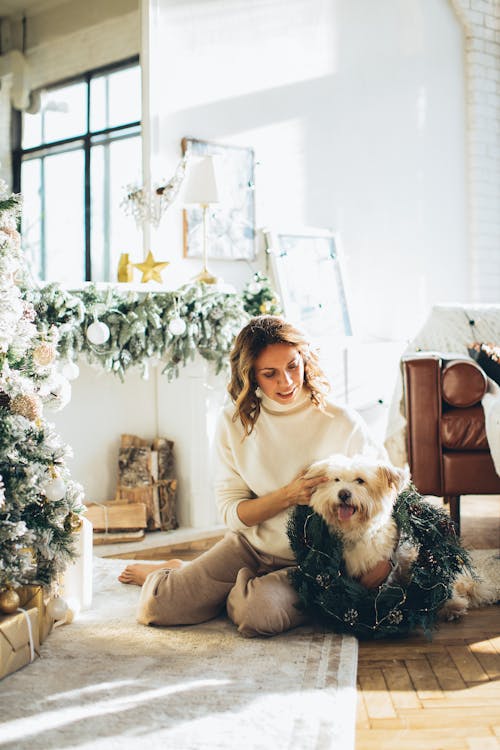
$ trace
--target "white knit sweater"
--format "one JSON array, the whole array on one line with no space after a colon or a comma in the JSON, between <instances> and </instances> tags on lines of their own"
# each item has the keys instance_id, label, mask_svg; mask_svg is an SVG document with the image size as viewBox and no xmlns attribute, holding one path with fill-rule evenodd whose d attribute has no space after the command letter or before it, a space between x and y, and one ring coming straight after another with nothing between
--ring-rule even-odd
<instances>
[{"instance_id":1,"label":"white knit sweater","mask_svg":"<svg viewBox=\"0 0 500 750\"><path fill-rule=\"evenodd\" d=\"M257 550L292 561L293 555L286 532L287 520L292 508L282 511L272 518L251 527L245 525L238 516L237 507L241 501L260 497L286 485L313 462L337 453L351 456L360 453L386 458L385 449L376 445L361 417L351 410L329 403L325 412L312 405L308 391L304 389L297 403L281 405L263 395L261 399L261 411L251 435L244 438L244 431L240 420L233 421L234 404L230 403L224 408L219 419L216 438L215 495L219 511L226 526L231 530L241 532Z\"/></svg>"}]
</instances>

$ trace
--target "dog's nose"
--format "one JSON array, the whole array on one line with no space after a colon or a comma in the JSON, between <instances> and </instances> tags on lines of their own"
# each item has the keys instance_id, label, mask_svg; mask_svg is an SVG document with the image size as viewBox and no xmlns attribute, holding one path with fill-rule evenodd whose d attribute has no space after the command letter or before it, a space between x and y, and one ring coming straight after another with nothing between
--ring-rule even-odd
<instances>
[{"instance_id":1,"label":"dog's nose","mask_svg":"<svg viewBox=\"0 0 500 750\"><path fill-rule=\"evenodd\" d=\"M343 502L347 502L351 497L351 492L348 490L343 489L338 492L338 496L341 501Z\"/></svg>"}]
</instances>

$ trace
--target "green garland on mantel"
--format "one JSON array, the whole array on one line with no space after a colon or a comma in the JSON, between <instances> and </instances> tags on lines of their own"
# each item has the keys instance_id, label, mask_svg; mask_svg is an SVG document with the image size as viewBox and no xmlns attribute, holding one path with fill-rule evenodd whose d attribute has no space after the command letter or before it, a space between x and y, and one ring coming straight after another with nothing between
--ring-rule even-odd
<instances>
[{"instance_id":1,"label":"green garland on mantel","mask_svg":"<svg viewBox=\"0 0 500 750\"><path fill-rule=\"evenodd\" d=\"M323 519L308 506L296 506L289 520L288 535L299 566L290 572L290 580L298 593L302 607L335 632L348 633L363 639L375 639L405 635L421 626L428 638L436 624L439 610L449 596L455 578L464 567L472 571L470 557L457 538L453 523L445 512L423 500L413 486L401 493L395 504L393 515L400 532L399 546L407 542L418 549L418 556L411 568L410 579L404 585L391 577L377 589L369 590L346 574L342 558L342 542L340 536L331 533Z\"/></svg>"},{"instance_id":2,"label":"green garland on mantel","mask_svg":"<svg viewBox=\"0 0 500 750\"><path fill-rule=\"evenodd\" d=\"M184 366L198 354L213 364L217 373L227 366L229 353L236 335L247 320L258 311L263 296L276 302L276 297L266 276L256 271L241 294L220 291L217 287L200 283L188 284L173 291L162 292L121 290L114 286L99 288L93 283L78 291L65 291L59 284L53 283L25 292L36 309L36 323L41 333L48 339L57 341L57 352L61 362L73 362L83 355L91 365L102 366L105 371L115 373L123 380L127 370L137 365L146 376L150 358L158 359L169 381L180 374L180 366ZM105 343L97 345L87 339L87 330L97 320L109 328L109 337ZM273 305L273 312L279 312L278 303Z\"/></svg>"}]
</instances>

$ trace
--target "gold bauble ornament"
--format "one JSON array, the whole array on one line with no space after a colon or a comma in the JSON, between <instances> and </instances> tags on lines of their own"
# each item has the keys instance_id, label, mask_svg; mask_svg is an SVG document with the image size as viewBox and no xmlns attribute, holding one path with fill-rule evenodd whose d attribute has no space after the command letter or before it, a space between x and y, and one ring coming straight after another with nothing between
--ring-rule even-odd
<instances>
[{"instance_id":1,"label":"gold bauble ornament","mask_svg":"<svg viewBox=\"0 0 500 750\"><path fill-rule=\"evenodd\" d=\"M20 604L20 599L18 593L13 589L9 588L0 592L0 612L7 614L11 614L15 612L18 608Z\"/></svg>"},{"instance_id":2,"label":"gold bauble ornament","mask_svg":"<svg viewBox=\"0 0 500 750\"><path fill-rule=\"evenodd\" d=\"M47 366L53 363L56 357L56 348L52 344L44 342L40 344L34 349L33 354L33 359L35 363L39 366Z\"/></svg>"},{"instance_id":3,"label":"gold bauble ornament","mask_svg":"<svg viewBox=\"0 0 500 750\"><path fill-rule=\"evenodd\" d=\"M81 516L76 513L71 512L64 518L64 527L65 531L72 532L76 532L80 531L83 525L83 521Z\"/></svg>"},{"instance_id":4,"label":"gold bauble ornament","mask_svg":"<svg viewBox=\"0 0 500 750\"><path fill-rule=\"evenodd\" d=\"M160 272L162 270L169 265L169 262L159 262L155 261L152 252L149 251L145 261L141 263L136 263L132 265L142 272L141 282L144 283L153 280L162 283L162 278Z\"/></svg>"},{"instance_id":5,"label":"gold bauble ornament","mask_svg":"<svg viewBox=\"0 0 500 750\"><path fill-rule=\"evenodd\" d=\"M29 420L34 421L38 420L42 415L42 403L39 397L35 394L21 393L12 398L10 405L10 410L14 413L24 417Z\"/></svg>"}]
</instances>

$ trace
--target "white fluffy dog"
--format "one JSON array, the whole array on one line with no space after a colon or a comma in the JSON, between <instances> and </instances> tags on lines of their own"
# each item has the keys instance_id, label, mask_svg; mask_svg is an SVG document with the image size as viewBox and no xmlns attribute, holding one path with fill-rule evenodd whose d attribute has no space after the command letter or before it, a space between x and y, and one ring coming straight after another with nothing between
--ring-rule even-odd
<instances>
[{"instance_id":1,"label":"white fluffy dog","mask_svg":"<svg viewBox=\"0 0 500 750\"><path fill-rule=\"evenodd\" d=\"M326 476L329 481L319 485L314 492L310 504L314 511L323 517L330 529L340 535L343 545L343 556L347 573L352 577L359 577L371 569L383 559L393 560L393 570L389 580L403 584L409 581L411 567L419 551L413 546L402 544L398 546L399 531L392 515L393 506L399 494L409 482L408 473L385 462L371 460L361 456L350 458L338 454L309 466L306 476ZM445 603L440 614L447 619L453 619L465 613L468 608L493 603L496 599L495 592L492 587L472 577L469 572L465 571L455 579L452 598Z\"/></svg>"}]
</instances>

